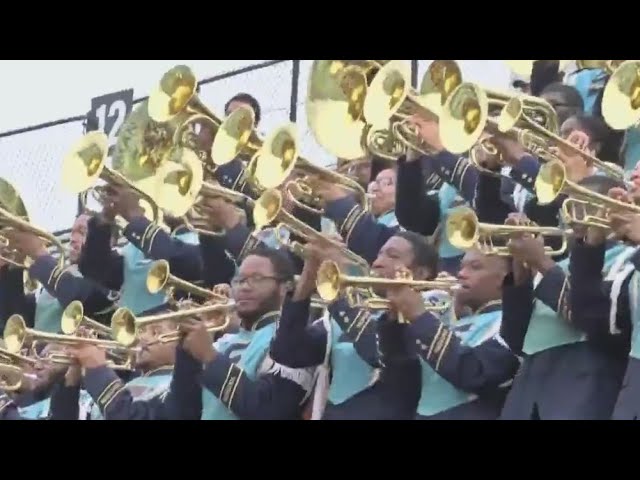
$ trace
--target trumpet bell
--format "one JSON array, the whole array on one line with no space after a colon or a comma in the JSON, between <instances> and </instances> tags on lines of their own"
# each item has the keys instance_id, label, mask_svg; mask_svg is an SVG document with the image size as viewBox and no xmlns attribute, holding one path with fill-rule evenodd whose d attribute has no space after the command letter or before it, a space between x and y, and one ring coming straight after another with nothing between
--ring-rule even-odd
<instances>
[{"instance_id":1,"label":"trumpet bell","mask_svg":"<svg viewBox=\"0 0 640 480\"><path fill-rule=\"evenodd\" d=\"M195 96L197 87L197 80L192 70L187 65L178 65L166 72L161 79L160 83L156 89L149 97L148 110L149 115L155 122L167 122L183 111Z\"/></svg>"},{"instance_id":2,"label":"trumpet bell","mask_svg":"<svg viewBox=\"0 0 640 480\"><path fill-rule=\"evenodd\" d=\"M12 184L3 178L0 178L0 207L12 215L21 219L26 222L29 222L29 215L22 199L18 192ZM0 217L0 229L5 227L2 217Z\"/></svg>"},{"instance_id":3,"label":"trumpet bell","mask_svg":"<svg viewBox=\"0 0 640 480\"><path fill-rule=\"evenodd\" d=\"M195 203L203 184L203 166L195 152L187 148L175 147L167 152L167 157L158 171L159 183L160 187L154 199L160 207L176 217L181 217L187 213Z\"/></svg>"},{"instance_id":4,"label":"trumpet bell","mask_svg":"<svg viewBox=\"0 0 640 480\"><path fill-rule=\"evenodd\" d=\"M451 94L443 107L440 119L440 137L442 142L451 153L462 154L470 150L477 142L481 136L488 117L488 101L485 91L473 84L463 82Z\"/></svg>"},{"instance_id":5,"label":"trumpet bell","mask_svg":"<svg viewBox=\"0 0 640 480\"><path fill-rule=\"evenodd\" d=\"M542 165L536 178L534 187L538 201L542 205L547 205L554 201L561 192L566 182L566 171L564 165L559 161L552 161Z\"/></svg>"},{"instance_id":6,"label":"trumpet bell","mask_svg":"<svg viewBox=\"0 0 640 480\"><path fill-rule=\"evenodd\" d=\"M395 60L386 64L378 71L367 89L366 95L363 107L363 111L366 122L376 128L383 127L388 124L390 119L400 108L410 92L411 86L410 82L411 74L410 66L406 62Z\"/></svg>"},{"instance_id":7,"label":"trumpet bell","mask_svg":"<svg viewBox=\"0 0 640 480\"><path fill-rule=\"evenodd\" d=\"M111 321L111 326L113 337L117 342L126 347L129 347L135 344L137 340L136 334L137 328L135 322L135 317L131 311L126 308L122 307L116 310L112 316Z\"/></svg>"},{"instance_id":8,"label":"trumpet bell","mask_svg":"<svg viewBox=\"0 0 640 480\"><path fill-rule=\"evenodd\" d=\"M158 293L164 289L170 276L170 270L169 263L165 260L157 260L152 266L147 275L146 284L148 291L152 294Z\"/></svg>"},{"instance_id":9,"label":"trumpet bell","mask_svg":"<svg viewBox=\"0 0 640 480\"><path fill-rule=\"evenodd\" d=\"M0 364L0 389L8 392L12 392L16 391L20 389L22 385L23 372L21 368L14 366L10 365Z\"/></svg>"},{"instance_id":10,"label":"trumpet bell","mask_svg":"<svg viewBox=\"0 0 640 480\"><path fill-rule=\"evenodd\" d=\"M338 264L332 261L324 261L320 267L316 279L316 285L319 296L326 302L333 302L339 296L341 283L341 273Z\"/></svg>"},{"instance_id":11,"label":"trumpet bell","mask_svg":"<svg viewBox=\"0 0 640 480\"><path fill-rule=\"evenodd\" d=\"M446 223L446 234L449 241L454 247L463 250L467 250L476 245L480 235L478 228L479 223L476 215L474 211L468 208L461 208L451 212L448 216Z\"/></svg>"},{"instance_id":12,"label":"trumpet bell","mask_svg":"<svg viewBox=\"0 0 640 480\"><path fill-rule=\"evenodd\" d=\"M21 351L26 337L27 328L24 320L22 316L18 314L15 314L10 316L5 325L3 336L3 339L5 344L5 348L11 353L17 354Z\"/></svg>"},{"instance_id":13,"label":"trumpet bell","mask_svg":"<svg viewBox=\"0 0 640 480\"><path fill-rule=\"evenodd\" d=\"M94 185L100 176L104 168L108 153L109 148L108 143L108 137L102 132L94 131L86 134L72 146L69 152L65 157L63 161L62 176L62 183L67 190L74 193L79 193L88 189Z\"/></svg>"},{"instance_id":14,"label":"trumpet bell","mask_svg":"<svg viewBox=\"0 0 640 480\"><path fill-rule=\"evenodd\" d=\"M268 189L275 188L281 185L290 175L295 168L299 150L295 125L289 124L276 129L265 140L262 148L255 162L255 171L253 175L261 187Z\"/></svg>"},{"instance_id":15,"label":"trumpet bell","mask_svg":"<svg viewBox=\"0 0 640 480\"><path fill-rule=\"evenodd\" d=\"M261 230L275 220L282 208L283 200L282 194L278 190L272 189L264 192L258 200L257 200L253 210L253 219L256 230Z\"/></svg>"},{"instance_id":16,"label":"trumpet bell","mask_svg":"<svg viewBox=\"0 0 640 480\"><path fill-rule=\"evenodd\" d=\"M332 155L347 160L354 160L368 155L364 142L366 138L367 127L363 113L365 99L367 92L367 72L364 67L356 65L350 65L341 60L318 60L313 62L309 79L306 106L307 122L317 142Z\"/></svg>"},{"instance_id":17,"label":"trumpet bell","mask_svg":"<svg viewBox=\"0 0 640 480\"><path fill-rule=\"evenodd\" d=\"M640 120L640 61L634 60L629 60L622 63L614 72L609 79L604 89L602 101L602 116L611 128L619 130L624 130L637 124Z\"/></svg>"},{"instance_id":18,"label":"trumpet bell","mask_svg":"<svg viewBox=\"0 0 640 480\"><path fill-rule=\"evenodd\" d=\"M84 309L81 301L72 301L65 309L61 317L61 329L64 334L69 335L73 335L82 323L84 318Z\"/></svg>"},{"instance_id":19,"label":"trumpet bell","mask_svg":"<svg viewBox=\"0 0 640 480\"><path fill-rule=\"evenodd\" d=\"M255 117L252 109L248 107L242 106L234 111L223 121L214 138L211 150L211 157L216 165L220 166L228 163L232 161L246 149L252 139L255 126Z\"/></svg>"},{"instance_id":20,"label":"trumpet bell","mask_svg":"<svg viewBox=\"0 0 640 480\"><path fill-rule=\"evenodd\" d=\"M430 111L439 117L442 113L443 106L448 98L462 82L462 73L458 64L452 60L434 60L429 66L426 73L423 77L419 92L420 103Z\"/></svg>"}]
</instances>

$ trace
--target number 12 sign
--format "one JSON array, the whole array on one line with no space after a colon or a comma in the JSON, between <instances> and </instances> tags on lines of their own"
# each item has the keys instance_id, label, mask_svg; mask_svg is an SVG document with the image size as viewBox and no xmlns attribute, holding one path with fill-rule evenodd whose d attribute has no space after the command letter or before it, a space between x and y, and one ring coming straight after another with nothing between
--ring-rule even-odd
<instances>
[{"instance_id":1,"label":"number 12 sign","mask_svg":"<svg viewBox=\"0 0 640 480\"><path fill-rule=\"evenodd\" d=\"M109 137L109 154L111 154L116 142L119 131L127 116L131 113L133 105L133 89L129 89L93 98L91 102L91 110L88 114L87 131L97 130L102 131Z\"/></svg>"}]
</instances>

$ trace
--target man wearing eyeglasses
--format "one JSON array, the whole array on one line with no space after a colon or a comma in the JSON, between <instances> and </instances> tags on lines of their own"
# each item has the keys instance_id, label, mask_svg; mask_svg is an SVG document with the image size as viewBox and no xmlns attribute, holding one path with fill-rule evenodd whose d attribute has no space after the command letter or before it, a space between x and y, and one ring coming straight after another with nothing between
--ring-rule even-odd
<instances>
[{"instance_id":1,"label":"man wearing eyeglasses","mask_svg":"<svg viewBox=\"0 0 640 480\"><path fill-rule=\"evenodd\" d=\"M290 293L294 279L293 264L283 252L258 246L245 257L231 283L231 297L236 303L236 312L241 324L238 332L226 334L215 342L202 323L198 321L186 322L179 326L185 335L178 348L184 350L188 355L177 355L172 390L180 411L185 413L183 419L195 419L192 412L201 411L201 420L261 420L296 419L301 417L302 405L309 395L313 382L313 369L298 369L286 367L274 362L269 355L269 350L280 316L280 311L285 299ZM201 385L201 394L195 394L187 385ZM300 321L307 322L309 311L300 313Z\"/></svg>"}]
</instances>

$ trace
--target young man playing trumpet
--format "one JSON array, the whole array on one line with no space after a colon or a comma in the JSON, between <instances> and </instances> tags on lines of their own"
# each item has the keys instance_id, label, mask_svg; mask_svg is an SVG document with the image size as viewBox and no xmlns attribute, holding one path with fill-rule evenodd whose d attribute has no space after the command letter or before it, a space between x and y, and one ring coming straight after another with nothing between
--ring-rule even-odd
<instances>
[{"instance_id":1,"label":"young man playing trumpet","mask_svg":"<svg viewBox=\"0 0 640 480\"><path fill-rule=\"evenodd\" d=\"M165 221L174 231L170 234L148 220L139 204L139 197L131 190L121 186L113 186L104 200L105 208L101 214L89 220L87 240L79 263L80 271L87 277L114 291L120 291L119 305L130 309L136 314L164 304L165 296L163 292L152 294L146 289L146 279L153 260L164 259L169 261L172 274L191 282L201 281L202 275L202 262L198 245L198 235L184 229L178 220L165 217ZM123 232L129 242L120 253L112 250L112 229L117 214L129 222Z\"/></svg>"},{"instance_id":2,"label":"young man playing trumpet","mask_svg":"<svg viewBox=\"0 0 640 480\"><path fill-rule=\"evenodd\" d=\"M269 348L278 322L283 301L291 289L293 278L293 267L287 256L277 250L258 248L248 254L239 267L236 275L231 282L232 296L241 325L237 333L228 333L214 343L202 322L183 322L179 328L185 333L180 345L189 355L177 356L172 389L175 400L181 407L181 419L226 420L251 420L266 419L275 420L300 419L302 406L312 387L313 375L309 370L286 367L274 361L269 354Z\"/></svg>"},{"instance_id":3,"label":"young man playing trumpet","mask_svg":"<svg viewBox=\"0 0 640 480\"><path fill-rule=\"evenodd\" d=\"M16 230L4 233L14 248L22 255L34 260L28 271L31 279L39 281L43 287L34 294L25 295L23 270L13 268L3 269L0 280L3 293L1 298L2 306L0 310L4 315L2 323L12 314L17 313L23 316L27 326L49 333L58 333L60 329L60 319L64 310L72 301L77 300L83 303L87 315L99 317L110 312L118 298L118 294L103 287L91 280L82 277L78 271L77 264L86 233L87 217L81 214L76 220L72 229L70 247L68 257L69 265L60 270L57 260L46 250L43 240L35 234Z\"/></svg>"}]
</instances>

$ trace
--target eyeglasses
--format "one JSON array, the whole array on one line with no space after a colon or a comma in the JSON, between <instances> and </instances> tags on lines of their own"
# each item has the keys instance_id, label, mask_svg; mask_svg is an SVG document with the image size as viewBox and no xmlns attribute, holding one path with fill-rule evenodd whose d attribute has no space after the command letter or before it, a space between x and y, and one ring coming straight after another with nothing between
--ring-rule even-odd
<instances>
[{"instance_id":1,"label":"eyeglasses","mask_svg":"<svg viewBox=\"0 0 640 480\"><path fill-rule=\"evenodd\" d=\"M247 277L234 277L231 281L231 285L233 288L237 288L245 284L250 288L254 288L264 283L269 280L279 282L283 279L279 278L281 277L271 276L254 275Z\"/></svg>"}]
</instances>

